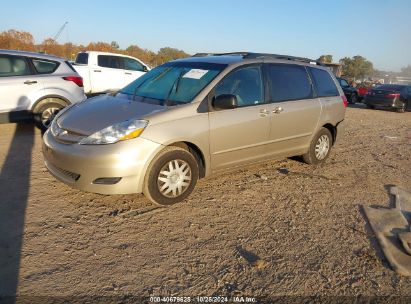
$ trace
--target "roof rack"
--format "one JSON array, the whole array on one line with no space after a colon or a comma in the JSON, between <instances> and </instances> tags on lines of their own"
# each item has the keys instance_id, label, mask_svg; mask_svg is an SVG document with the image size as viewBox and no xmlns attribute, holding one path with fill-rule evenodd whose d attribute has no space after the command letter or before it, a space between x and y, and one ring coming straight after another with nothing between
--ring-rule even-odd
<instances>
[{"instance_id":1,"label":"roof rack","mask_svg":"<svg viewBox=\"0 0 411 304\"><path fill-rule=\"evenodd\" d=\"M219 56L242 56L244 60L245 59L258 59L262 58L277 59L294 61L310 63L319 65L324 66L324 64L320 61L302 57L291 56L287 55L271 54L263 53L241 52L231 52L229 53L198 53L192 56L193 57Z\"/></svg>"}]
</instances>

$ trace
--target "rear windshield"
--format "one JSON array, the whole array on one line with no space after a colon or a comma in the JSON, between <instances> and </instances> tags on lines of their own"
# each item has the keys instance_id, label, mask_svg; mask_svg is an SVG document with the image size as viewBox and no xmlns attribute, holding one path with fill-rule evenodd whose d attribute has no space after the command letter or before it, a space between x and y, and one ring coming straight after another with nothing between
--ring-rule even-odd
<instances>
[{"instance_id":1,"label":"rear windshield","mask_svg":"<svg viewBox=\"0 0 411 304\"><path fill-rule=\"evenodd\" d=\"M119 93L125 94L133 96L133 95L153 100L157 100L158 104L172 105L191 102L201 91L207 85L227 66L224 64L198 63L192 62L169 62L152 70L122 89Z\"/></svg>"},{"instance_id":2,"label":"rear windshield","mask_svg":"<svg viewBox=\"0 0 411 304\"><path fill-rule=\"evenodd\" d=\"M385 84L387 85L383 85L376 87L376 88L380 90L393 90L397 91L401 90L406 86L400 85L395 85Z\"/></svg>"},{"instance_id":3,"label":"rear windshield","mask_svg":"<svg viewBox=\"0 0 411 304\"><path fill-rule=\"evenodd\" d=\"M75 63L78 64L83 64L87 65L88 64L88 60L89 54L87 53L79 53L76 58Z\"/></svg>"}]
</instances>

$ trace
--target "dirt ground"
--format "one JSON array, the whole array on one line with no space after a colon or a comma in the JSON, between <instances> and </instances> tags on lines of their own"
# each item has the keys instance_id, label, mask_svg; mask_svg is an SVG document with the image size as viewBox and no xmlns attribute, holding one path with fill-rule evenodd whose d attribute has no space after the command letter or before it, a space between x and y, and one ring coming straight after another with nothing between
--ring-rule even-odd
<instances>
[{"instance_id":1,"label":"dirt ground","mask_svg":"<svg viewBox=\"0 0 411 304\"><path fill-rule=\"evenodd\" d=\"M296 159L269 162L201 180L193 194L185 202L166 208L155 207L141 195L105 196L74 190L54 179L43 167L41 148L41 133L29 124L0 124L0 295L18 294L25 298L44 296L68 299L73 296L103 299L107 296L126 300L138 295L147 300L149 296L250 296L268 300L280 296L302 297L307 296L411 296L411 277L401 277L390 269L364 216L361 205L391 206L388 192L389 184L411 189L411 114L365 109L358 106L347 110L345 135L334 148L331 156L324 165L316 167L307 165Z\"/></svg>"}]
</instances>

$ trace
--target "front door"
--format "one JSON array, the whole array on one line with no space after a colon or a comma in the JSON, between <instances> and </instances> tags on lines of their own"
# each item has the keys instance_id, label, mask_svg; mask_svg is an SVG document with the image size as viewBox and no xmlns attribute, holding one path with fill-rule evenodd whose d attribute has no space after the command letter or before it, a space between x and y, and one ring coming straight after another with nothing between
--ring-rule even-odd
<instances>
[{"instance_id":1,"label":"front door","mask_svg":"<svg viewBox=\"0 0 411 304\"><path fill-rule=\"evenodd\" d=\"M124 67L124 74L125 74L123 86L125 87L133 81L145 74L146 67L138 61L132 58L127 57L123 57Z\"/></svg>"},{"instance_id":2,"label":"front door","mask_svg":"<svg viewBox=\"0 0 411 304\"><path fill-rule=\"evenodd\" d=\"M224 168L233 167L265 158L267 154L267 150L265 144L268 139L270 128L270 117L265 102L261 68L259 65L252 65L237 69L228 74L214 89L214 97L224 94L230 94L236 96L238 103L238 107L234 109L218 110L211 110L209 114L210 130L210 140L211 166L213 171L217 171Z\"/></svg>"}]
</instances>

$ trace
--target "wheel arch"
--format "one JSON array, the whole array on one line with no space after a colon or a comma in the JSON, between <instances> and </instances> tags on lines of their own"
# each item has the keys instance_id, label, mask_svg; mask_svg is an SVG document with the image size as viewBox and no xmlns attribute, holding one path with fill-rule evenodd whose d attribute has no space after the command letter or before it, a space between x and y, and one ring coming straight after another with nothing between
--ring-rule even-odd
<instances>
[{"instance_id":1,"label":"wheel arch","mask_svg":"<svg viewBox=\"0 0 411 304\"><path fill-rule=\"evenodd\" d=\"M60 99L61 100L65 103L66 103L66 106L71 105L71 102L66 98L60 95L52 94L48 95L43 96L35 101L31 107L31 112L35 112L34 111L44 100L48 99L52 99L52 98L56 99Z\"/></svg>"},{"instance_id":2,"label":"wheel arch","mask_svg":"<svg viewBox=\"0 0 411 304\"><path fill-rule=\"evenodd\" d=\"M336 126L335 126L330 123L327 123L322 126L322 127L328 129L330 132L332 136L332 144L334 145L335 141L336 143L337 134L337 130Z\"/></svg>"},{"instance_id":3,"label":"wheel arch","mask_svg":"<svg viewBox=\"0 0 411 304\"><path fill-rule=\"evenodd\" d=\"M197 161L199 168L199 178L203 178L205 177L206 169L206 165L204 153L201 150L197 145L191 142L185 141L178 141L180 142L176 142L166 145L169 146L174 146L182 148L188 151L193 154Z\"/></svg>"}]
</instances>

